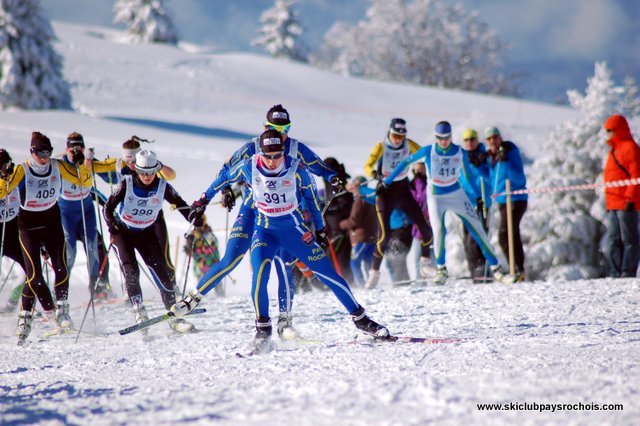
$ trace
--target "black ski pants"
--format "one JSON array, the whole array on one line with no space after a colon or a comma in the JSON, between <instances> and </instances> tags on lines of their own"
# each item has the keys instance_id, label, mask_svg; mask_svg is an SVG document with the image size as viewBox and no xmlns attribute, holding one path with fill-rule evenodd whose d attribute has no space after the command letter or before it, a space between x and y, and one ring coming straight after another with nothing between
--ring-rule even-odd
<instances>
[{"instance_id":1,"label":"black ski pants","mask_svg":"<svg viewBox=\"0 0 640 426\"><path fill-rule=\"evenodd\" d=\"M45 248L49 258L50 266L53 270L55 282L53 286L57 302L67 300L69 288L69 278L66 260L66 247L59 208L57 204L44 212L26 211L21 209L18 220L19 239L25 267L26 281L22 294L21 310L32 311L37 297L44 311L52 311L55 307L53 297L43 276L42 265L40 261L41 251L41 246Z\"/></svg>"},{"instance_id":2,"label":"black ski pants","mask_svg":"<svg viewBox=\"0 0 640 426\"><path fill-rule=\"evenodd\" d=\"M141 303L143 299L140 283L140 270L135 253L138 252L153 276L154 280L160 291L165 308L169 309L175 302L175 281L163 254L163 249L157 238L155 226L152 225L140 231L123 228L116 234L112 236L115 249L119 258L124 275L127 293L132 304Z\"/></svg>"},{"instance_id":3,"label":"black ski pants","mask_svg":"<svg viewBox=\"0 0 640 426\"><path fill-rule=\"evenodd\" d=\"M524 268L525 256L520 231L520 223L528 205L527 200L516 200L511 203L512 207L514 250L516 272L524 272ZM499 242L504 255L508 262L509 256L508 233L507 208L506 204L498 204L500 213Z\"/></svg>"}]
</instances>

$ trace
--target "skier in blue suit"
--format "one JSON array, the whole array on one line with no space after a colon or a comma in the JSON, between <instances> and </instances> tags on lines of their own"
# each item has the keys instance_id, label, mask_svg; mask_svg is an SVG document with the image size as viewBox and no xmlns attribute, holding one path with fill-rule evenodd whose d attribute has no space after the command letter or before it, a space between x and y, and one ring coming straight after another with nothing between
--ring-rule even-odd
<instances>
[{"instance_id":1,"label":"skier in blue suit","mask_svg":"<svg viewBox=\"0 0 640 426\"><path fill-rule=\"evenodd\" d=\"M223 258L209 269L196 286L184 299L178 302L181 310L187 305L192 309L238 265L250 247L255 218L254 201L251 193L247 188L240 210L231 230ZM344 186L333 170L328 166L309 148L295 139L288 137L291 122L289 112L281 105L275 105L266 113L265 129L274 129L283 135L285 153L286 157L297 158L313 174L324 178L336 186ZM230 211L235 203L235 196L223 176L236 166L250 158L259 151L259 142L257 137L239 149L225 162L216 179L207 190L192 206L203 211L217 192L222 192L223 203ZM292 326L291 308L293 301L293 275L291 265L294 259L287 253L283 252L274 259L279 285L279 307L280 313L277 330L279 335L286 333L295 333Z\"/></svg>"},{"instance_id":2,"label":"skier in blue suit","mask_svg":"<svg viewBox=\"0 0 640 426\"><path fill-rule=\"evenodd\" d=\"M368 334L383 338L389 334L386 328L368 318L363 308L359 305L345 280L337 274L325 252L328 242L314 180L299 159L285 155L285 144L283 135L275 130L267 130L259 137L259 153L230 169L224 169L205 194L213 197L221 187L237 181L243 181L249 184L254 204L255 224L251 241L251 260L253 272L252 287L252 298L256 313L256 334L255 341L257 346L269 341L272 329L269 313L267 286L271 265L281 249L304 262L324 284L328 286L351 315L357 328ZM300 206L303 199L311 214L316 231L314 235L306 224ZM191 307L177 304L171 310L178 315L188 312ZM201 217L201 210L195 208L192 212L194 221Z\"/></svg>"}]
</instances>

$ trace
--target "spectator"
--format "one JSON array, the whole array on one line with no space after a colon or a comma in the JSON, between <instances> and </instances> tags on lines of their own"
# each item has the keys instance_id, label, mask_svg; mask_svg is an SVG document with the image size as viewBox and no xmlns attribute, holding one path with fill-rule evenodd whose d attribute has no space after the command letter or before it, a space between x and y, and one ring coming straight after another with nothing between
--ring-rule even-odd
<instances>
[{"instance_id":1,"label":"spectator","mask_svg":"<svg viewBox=\"0 0 640 426\"><path fill-rule=\"evenodd\" d=\"M605 201L607 213L606 225L607 229L606 247L608 259L608 277L635 277L638 265L639 251L638 220L637 210L640 209L640 187L636 185L605 187ZM604 183L640 177L640 149L633 139L626 118L621 115L612 115L606 121L604 125L607 135L607 143L611 148L608 154L604 170Z\"/></svg>"}]
</instances>

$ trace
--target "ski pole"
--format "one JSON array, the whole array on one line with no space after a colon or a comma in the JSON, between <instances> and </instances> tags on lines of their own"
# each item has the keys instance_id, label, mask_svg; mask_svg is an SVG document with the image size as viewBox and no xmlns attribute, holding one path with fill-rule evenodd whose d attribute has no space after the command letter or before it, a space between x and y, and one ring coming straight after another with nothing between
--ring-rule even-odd
<instances>
[{"instance_id":1,"label":"ski pole","mask_svg":"<svg viewBox=\"0 0 640 426\"><path fill-rule=\"evenodd\" d=\"M497 203L495 199L494 199L488 211L488 216L487 235L490 242L491 238L491 232L493 224L493 211L494 207ZM500 168L502 163L498 161L496 168L496 174L494 178L493 189L492 187L492 192L496 192L498 180ZM489 266L487 261L485 260L484 272L483 276L488 276Z\"/></svg>"},{"instance_id":2,"label":"ski pole","mask_svg":"<svg viewBox=\"0 0 640 426\"><path fill-rule=\"evenodd\" d=\"M95 316L94 295L93 288L90 288L90 298L86 309L74 343L77 343L88 313L89 307L93 307L94 315L94 328L95 326ZM99 271L98 278L99 280L104 272L106 266L109 253L113 246L113 242L111 242L106 253Z\"/></svg>"},{"instance_id":3,"label":"ski pole","mask_svg":"<svg viewBox=\"0 0 640 426\"><path fill-rule=\"evenodd\" d=\"M8 214L9 190L9 182L7 179L6 186L7 186L6 191L6 197L2 200L3 204L2 225L2 238L0 244L0 276L2 271L2 261L4 253L4 245L6 229L6 222Z\"/></svg>"},{"instance_id":4,"label":"ski pole","mask_svg":"<svg viewBox=\"0 0 640 426\"><path fill-rule=\"evenodd\" d=\"M187 232L185 233L184 238L189 241L190 245L189 253L186 267L183 287L182 294L182 298L184 298L186 294L186 289L189 272L190 265L193 253L194 245L194 237L193 232L194 228L193 221L191 221Z\"/></svg>"},{"instance_id":5,"label":"ski pole","mask_svg":"<svg viewBox=\"0 0 640 426\"><path fill-rule=\"evenodd\" d=\"M84 236L84 245L87 262L89 271L90 291L91 296L91 300L93 300L93 294L95 290L96 282L92 282L91 278L92 272L92 262L90 256L91 251L88 242L88 236L86 222L84 200L84 196L82 188L82 183L80 170L79 165L76 164L76 169L78 180L78 186L80 193L80 199L79 201L81 206L82 220ZM95 312L95 308L93 308L94 328L96 323Z\"/></svg>"},{"instance_id":6,"label":"ski pole","mask_svg":"<svg viewBox=\"0 0 640 426\"><path fill-rule=\"evenodd\" d=\"M104 245L103 239L104 237L104 231L102 223L102 218L100 213L99 194L97 187L97 182L96 177L95 170L93 166L93 160L91 164L92 184L94 192L95 207L96 211L95 210L97 222L99 226L99 231L101 239L101 244ZM94 148L88 148L93 154ZM107 283L109 290L111 287L110 283ZM98 231L98 228L95 229Z\"/></svg>"},{"instance_id":7,"label":"ski pole","mask_svg":"<svg viewBox=\"0 0 640 426\"><path fill-rule=\"evenodd\" d=\"M508 247L509 263L509 268L511 276L515 276L515 262L513 226L512 202L510 193L511 189L511 184L510 179L506 179L506 191L507 193L506 198L507 220Z\"/></svg>"}]
</instances>

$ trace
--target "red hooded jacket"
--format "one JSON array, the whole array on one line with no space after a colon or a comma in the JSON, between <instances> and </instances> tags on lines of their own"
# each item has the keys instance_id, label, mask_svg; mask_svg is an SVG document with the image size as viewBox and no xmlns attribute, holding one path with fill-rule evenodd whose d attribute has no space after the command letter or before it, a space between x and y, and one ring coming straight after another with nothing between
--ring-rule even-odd
<instances>
[{"instance_id":1,"label":"red hooded jacket","mask_svg":"<svg viewBox=\"0 0 640 426\"><path fill-rule=\"evenodd\" d=\"M606 121L604 125L605 130L613 130L613 135L607 142L611 148L607 158L604 170L604 182L609 182L633 178L640 178L640 148L633 140L627 120L621 115L612 115ZM640 210L640 185L625 186L605 188L606 210L624 210L625 206L627 202L635 202L635 210Z\"/></svg>"}]
</instances>

